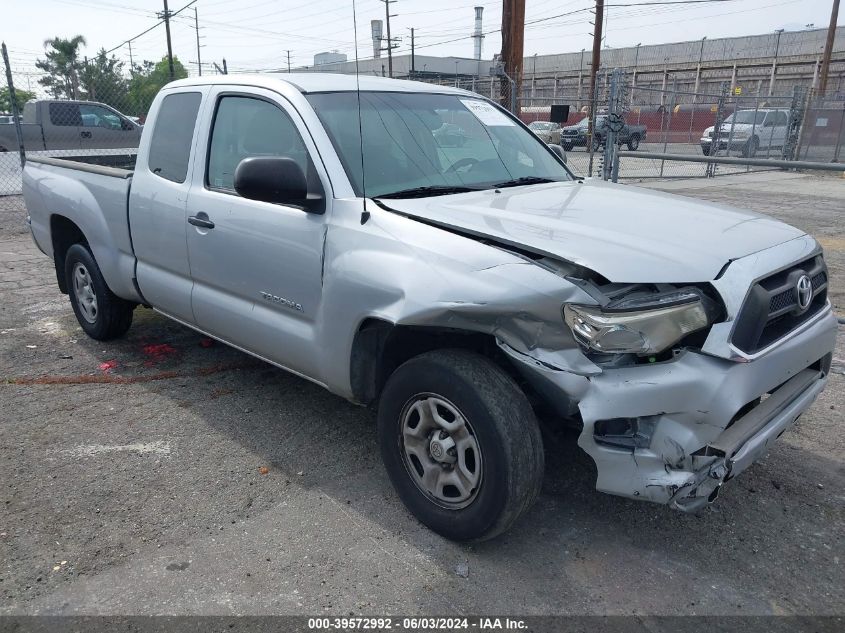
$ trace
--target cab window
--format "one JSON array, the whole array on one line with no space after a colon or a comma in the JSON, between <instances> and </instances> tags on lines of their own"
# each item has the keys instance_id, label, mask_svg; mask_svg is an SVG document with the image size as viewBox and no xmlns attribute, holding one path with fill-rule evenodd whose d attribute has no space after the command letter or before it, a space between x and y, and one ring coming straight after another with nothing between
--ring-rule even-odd
<instances>
[{"instance_id":1,"label":"cab window","mask_svg":"<svg viewBox=\"0 0 845 633\"><path fill-rule=\"evenodd\" d=\"M247 157L260 156L273 156L293 158L299 165L312 183L316 176L305 145L295 125L288 115L276 105L261 99L243 96L223 96L219 101L215 115L211 135L207 167L206 184L213 189L234 192L234 173L240 162Z\"/></svg>"}]
</instances>

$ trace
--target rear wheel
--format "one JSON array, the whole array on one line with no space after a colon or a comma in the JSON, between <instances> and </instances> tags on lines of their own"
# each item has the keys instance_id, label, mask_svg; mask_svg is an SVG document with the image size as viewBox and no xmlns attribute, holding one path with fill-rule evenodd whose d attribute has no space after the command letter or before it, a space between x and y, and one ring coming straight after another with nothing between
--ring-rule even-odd
<instances>
[{"instance_id":1,"label":"rear wheel","mask_svg":"<svg viewBox=\"0 0 845 633\"><path fill-rule=\"evenodd\" d=\"M415 357L398 368L388 380L379 402L378 425L382 457L391 480L404 504L421 522L445 537L461 541L489 539L507 530L534 502L541 487L544 463L541 438L537 422L528 400L513 380L490 360L478 354L462 350L438 350Z\"/></svg>"},{"instance_id":2,"label":"rear wheel","mask_svg":"<svg viewBox=\"0 0 845 633\"><path fill-rule=\"evenodd\" d=\"M92 254L85 245L75 244L69 248L65 260L65 277L72 308L81 327L90 337L99 340L107 340L123 336L131 325L135 304L118 297L109 289Z\"/></svg>"},{"instance_id":3,"label":"rear wheel","mask_svg":"<svg viewBox=\"0 0 845 633\"><path fill-rule=\"evenodd\" d=\"M561 146L563 150L567 152L572 151L574 145L570 144L561 143Z\"/></svg>"},{"instance_id":4,"label":"rear wheel","mask_svg":"<svg viewBox=\"0 0 845 633\"><path fill-rule=\"evenodd\" d=\"M627 142L627 146L630 151L635 151L639 148L640 139L638 135L632 135Z\"/></svg>"}]
</instances>

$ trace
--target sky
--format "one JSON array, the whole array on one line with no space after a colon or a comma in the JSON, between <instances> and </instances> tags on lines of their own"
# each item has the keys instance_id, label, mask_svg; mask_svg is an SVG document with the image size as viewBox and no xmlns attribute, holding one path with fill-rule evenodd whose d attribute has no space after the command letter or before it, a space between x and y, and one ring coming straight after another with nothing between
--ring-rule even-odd
<instances>
[{"instance_id":1,"label":"sky","mask_svg":"<svg viewBox=\"0 0 845 633\"><path fill-rule=\"evenodd\" d=\"M197 71L197 33L194 18L195 7L198 15L202 62L221 64L224 57L231 71L266 70L285 68L289 51L292 67L312 65L314 53L336 50L354 58L355 46L352 0L198 0L172 19L173 51L194 76ZM728 0L670 6L633 6L650 0L607 0L604 46L615 48L627 46L768 33L776 29L803 30L811 23L817 28L828 27L832 0ZM82 54L92 56L101 48L114 49L113 54L128 64L130 60L129 46L124 42L155 25L163 4L150 0L8 0L3 8L0 36L7 44L15 72L34 72L34 61L44 53L43 40L57 36L68 38L81 33L88 42ZM483 58L489 59L500 50L501 0L398 0L390 3L392 37L400 38L395 55L410 51L410 27L415 29L416 52L427 55L472 57L473 45L474 6L484 6ZM592 49L592 0L526 0L525 55L561 53ZM371 57L370 20L386 17L383 0L356 0L359 57ZM166 52L165 28L161 25L132 41L133 61L162 59ZM191 0L170 0L170 11L179 10Z\"/></svg>"}]
</instances>

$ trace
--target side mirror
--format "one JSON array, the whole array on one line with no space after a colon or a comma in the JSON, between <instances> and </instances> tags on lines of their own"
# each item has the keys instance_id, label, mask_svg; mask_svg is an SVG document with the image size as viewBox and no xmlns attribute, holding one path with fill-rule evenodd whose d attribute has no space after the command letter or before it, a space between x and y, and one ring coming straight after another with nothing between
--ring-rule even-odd
<instances>
[{"instance_id":1,"label":"side mirror","mask_svg":"<svg viewBox=\"0 0 845 633\"><path fill-rule=\"evenodd\" d=\"M548 146L562 161L565 165L567 162L567 158L565 152L560 145L549 143Z\"/></svg>"},{"instance_id":2,"label":"side mirror","mask_svg":"<svg viewBox=\"0 0 845 633\"><path fill-rule=\"evenodd\" d=\"M309 194L306 176L299 164L291 158L272 156L246 157L237 166L234 177L234 187L236 192L243 197L248 199L279 204L283 204L300 207L309 212L322 213L324 209L322 194Z\"/></svg>"}]
</instances>

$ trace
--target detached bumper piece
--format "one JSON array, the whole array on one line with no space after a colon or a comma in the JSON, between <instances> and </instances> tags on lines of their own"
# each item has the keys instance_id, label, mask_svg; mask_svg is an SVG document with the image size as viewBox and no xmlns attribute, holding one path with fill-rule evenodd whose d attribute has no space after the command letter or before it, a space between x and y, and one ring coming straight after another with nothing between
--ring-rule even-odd
<instances>
[{"instance_id":1,"label":"detached bumper piece","mask_svg":"<svg viewBox=\"0 0 845 633\"><path fill-rule=\"evenodd\" d=\"M783 434L812 403L824 387L830 364L829 356L822 361L822 369L805 369L775 390L755 407L737 419L713 442L696 453L696 457L704 458L711 457L715 459L696 472L694 479L680 488L670 500L670 505L676 509L688 512L694 512L715 499L722 484L742 472L765 453L771 443Z\"/></svg>"}]
</instances>

